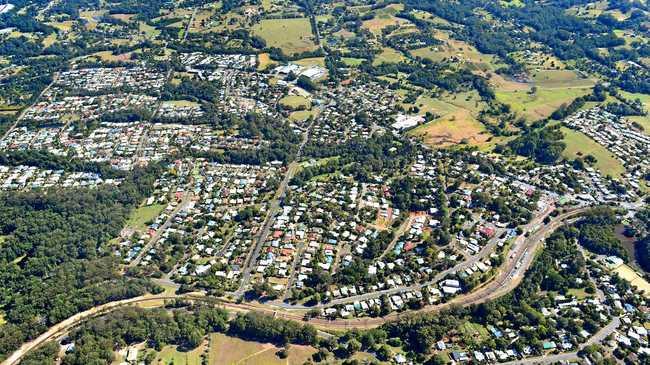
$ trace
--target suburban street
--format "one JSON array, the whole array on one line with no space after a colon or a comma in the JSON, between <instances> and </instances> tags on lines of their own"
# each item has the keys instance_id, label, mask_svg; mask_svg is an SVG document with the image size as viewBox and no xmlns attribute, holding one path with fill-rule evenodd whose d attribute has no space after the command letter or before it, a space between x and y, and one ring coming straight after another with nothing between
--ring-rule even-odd
<instances>
[{"instance_id":1,"label":"suburban street","mask_svg":"<svg viewBox=\"0 0 650 365\"><path fill-rule=\"evenodd\" d=\"M417 311L401 313L393 313L388 316L377 318L341 319L331 320L319 318L309 320L310 324L321 330L344 330L356 328L360 329L375 328L388 321L398 319L403 316L418 313L440 311L454 305L468 305L480 303L504 295L516 287L523 277L523 274L532 262L533 255L523 255L529 250L533 251L542 243L542 239L550 234L567 220L585 212L589 208L581 208L560 214L549 223L527 238L519 236L520 244L514 244L511 252L515 255L514 259L508 261L505 267L501 270L496 279L472 292L467 294L461 295L446 303L425 307ZM26 353L51 339L63 334L88 319L114 310L121 307L145 303L158 302L177 299L215 303L229 310L236 311L255 311L273 315L278 318L303 322L305 310L275 308L271 306L257 303L235 303L195 294L169 295L162 294L143 296L107 303L77 314L52 327L35 339L22 345L20 349L7 358L1 365L16 365ZM591 340L594 344L605 337L617 327L619 322L615 321L596 334ZM527 226L529 229L536 226L547 215L553 210L549 207L539 216ZM564 355L571 358L572 354L562 354L554 361L560 361ZM519 267L514 264L523 258L522 263ZM459 270L461 265L449 270ZM404 290L407 288L396 288L393 290ZM443 273L439 273L438 277L443 277Z\"/></svg>"}]
</instances>

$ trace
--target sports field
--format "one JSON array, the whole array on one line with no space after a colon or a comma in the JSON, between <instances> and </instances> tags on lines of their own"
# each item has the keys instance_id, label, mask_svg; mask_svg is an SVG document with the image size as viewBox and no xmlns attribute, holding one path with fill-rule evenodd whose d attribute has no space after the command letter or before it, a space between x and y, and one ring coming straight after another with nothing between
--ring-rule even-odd
<instances>
[{"instance_id":1,"label":"sports field","mask_svg":"<svg viewBox=\"0 0 650 365\"><path fill-rule=\"evenodd\" d=\"M279 100L279 103L283 106L289 109L295 110L302 109L307 109L311 106L311 102L306 98L302 96L293 95L289 95Z\"/></svg>"}]
</instances>

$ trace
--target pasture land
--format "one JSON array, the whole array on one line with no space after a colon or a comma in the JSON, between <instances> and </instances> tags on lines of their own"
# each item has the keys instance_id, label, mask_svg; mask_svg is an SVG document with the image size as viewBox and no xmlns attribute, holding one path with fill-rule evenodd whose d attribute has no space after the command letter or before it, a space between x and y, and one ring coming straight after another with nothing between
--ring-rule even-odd
<instances>
[{"instance_id":1,"label":"pasture land","mask_svg":"<svg viewBox=\"0 0 650 365\"><path fill-rule=\"evenodd\" d=\"M375 58L372 65L379 65L387 63L397 63L403 61L405 58L403 54L396 50L392 48L388 47L384 47L381 52Z\"/></svg>"},{"instance_id":2,"label":"pasture land","mask_svg":"<svg viewBox=\"0 0 650 365\"><path fill-rule=\"evenodd\" d=\"M544 89L539 89L533 94L525 90L515 90L511 91L497 90L495 94L497 100L511 106L513 111L517 112L531 121L547 118L563 104L569 104L576 98L590 93L591 89L587 87L585 88Z\"/></svg>"},{"instance_id":3,"label":"pasture land","mask_svg":"<svg viewBox=\"0 0 650 365\"><path fill-rule=\"evenodd\" d=\"M292 19L264 19L254 25L252 29L253 33L259 36L265 40L268 46L280 48L285 54L290 55L307 51L312 51L317 47L312 39L311 26L308 18L294 18Z\"/></svg>"},{"instance_id":4,"label":"pasture land","mask_svg":"<svg viewBox=\"0 0 650 365\"><path fill-rule=\"evenodd\" d=\"M484 126L474 118L468 110L460 109L455 112L449 114L430 122L417 127L410 131L409 134L421 138L425 144L434 147L443 147L458 144L467 144L480 146L486 144L491 136L486 130Z\"/></svg>"}]
</instances>

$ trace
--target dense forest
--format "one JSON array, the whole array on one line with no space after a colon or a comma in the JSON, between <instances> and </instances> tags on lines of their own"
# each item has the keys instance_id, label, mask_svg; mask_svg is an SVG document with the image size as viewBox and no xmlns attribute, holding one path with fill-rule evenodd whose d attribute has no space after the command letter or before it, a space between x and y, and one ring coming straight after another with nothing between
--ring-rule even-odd
<instances>
[{"instance_id":1,"label":"dense forest","mask_svg":"<svg viewBox=\"0 0 650 365\"><path fill-rule=\"evenodd\" d=\"M131 210L150 194L153 182L159 171L158 166L136 171L117 187L104 187L93 190L83 189L64 189L47 191L0 193L0 233L4 238L3 249L0 255L0 308L7 323L0 334L0 358L14 350L27 339L34 337L53 324L95 305L159 290L146 280L125 278L118 275L118 261L103 249L106 242L118 235Z\"/></svg>"}]
</instances>

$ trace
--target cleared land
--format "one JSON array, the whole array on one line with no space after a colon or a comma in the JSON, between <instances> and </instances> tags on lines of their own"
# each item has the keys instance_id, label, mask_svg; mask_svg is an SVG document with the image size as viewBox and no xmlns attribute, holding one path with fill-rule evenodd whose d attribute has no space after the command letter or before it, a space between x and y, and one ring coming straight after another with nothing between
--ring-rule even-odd
<instances>
[{"instance_id":1,"label":"cleared land","mask_svg":"<svg viewBox=\"0 0 650 365\"><path fill-rule=\"evenodd\" d=\"M479 122L466 110L462 109L420 126L409 132L411 135L422 138L424 143L433 147L442 147L462 143L473 145L481 145L486 143L491 135L486 131L484 126Z\"/></svg>"},{"instance_id":2,"label":"cleared land","mask_svg":"<svg viewBox=\"0 0 650 365\"><path fill-rule=\"evenodd\" d=\"M274 345L242 340L237 338L229 337L223 334L216 333L209 336L209 347L208 364L213 365L247 364L250 365L282 365L291 364L300 365L311 359L311 355L315 353L316 349L308 346L290 345L288 353L290 355L285 359L281 359L275 354L281 349Z\"/></svg>"},{"instance_id":3,"label":"cleared land","mask_svg":"<svg viewBox=\"0 0 650 365\"><path fill-rule=\"evenodd\" d=\"M574 71L570 70L543 70L539 71L532 71L531 73L532 83L541 88L549 89L560 88L582 88L593 87L595 80L588 78L583 78Z\"/></svg>"},{"instance_id":4,"label":"cleared land","mask_svg":"<svg viewBox=\"0 0 650 365\"><path fill-rule=\"evenodd\" d=\"M179 365L201 365L201 355L205 350L205 344L204 344L191 351L187 352L182 352L177 350L176 346L167 346L157 353L155 360L151 363L154 365L166 365L170 364Z\"/></svg>"},{"instance_id":5,"label":"cleared land","mask_svg":"<svg viewBox=\"0 0 650 365\"><path fill-rule=\"evenodd\" d=\"M630 267L624 264L619 266L613 270L615 272L622 278L628 281L631 285L636 286L639 290L643 291L645 296L650 299L650 284L646 280Z\"/></svg>"},{"instance_id":6,"label":"cleared land","mask_svg":"<svg viewBox=\"0 0 650 365\"><path fill-rule=\"evenodd\" d=\"M254 25L252 29L255 34L263 38L266 42L268 46L281 48L284 53L289 55L302 52L314 50L316 47L312 39L311 26L308 18L296 18L292 19L265 19Z\"/></svg>"},{"instance_id":7,"label":"cleared land","mask_svg":"<svg viewBox=\"0 0 650 365\"><path fill-rule=\"evenodd\" d=\"M568 104L576 98L588 94L591 88L575 88L553 89L546 89L540 88L533 94L523 90L507 91L496 91L496 96L497 100L511 106L513 111L515 111L532 121L545 118L549 116L563 104Z\"/></svg>"},{"instance_id":8,"label":"cleared land","mask_svg":"<svg viewBox=\"0 0 650 365\"><path fill-rule=\"evenodd\" d=\"M378 65L386 63L397 63L405 59L404 55L398 51L392 48L384 47L381 52L375 58L372 65Z\"/></svg>"},{"instance_id":9,"label":"cleared land","mask_svg":"<svg viewBox=\"0 0 650 365\"><path fill-rule=\"evenodd\" d=\"M593 155L597 160L595 167L600 170L603 174L617 177L626 171L621 162L610 152L605 148L584 134L578 131L564 127L561 129L565 137L564 140L567 146L562 155L568 159L574 159L579 156L585 156L589 154Z\"/></svg>"}]
</instances>

